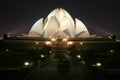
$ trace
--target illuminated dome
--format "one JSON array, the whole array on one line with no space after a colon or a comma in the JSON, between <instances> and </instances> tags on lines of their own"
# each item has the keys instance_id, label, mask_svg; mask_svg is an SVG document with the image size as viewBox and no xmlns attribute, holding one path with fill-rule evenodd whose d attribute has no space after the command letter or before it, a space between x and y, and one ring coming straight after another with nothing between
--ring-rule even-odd
<instances>
[{"instance_id":1,"label":"illuminated dome","mask_svg":"<svg viewBox=\"0 0 120 80\"><path fill-rule=\"evenodd\" d=\"M79 19L75 18L75 22L72 18L69 13L65 10L61 8L58 8L54 10L47 16L48 17L44 19L42 18L40 19L34 24L29 32L29 36L32 37L36 37L51 38L69 38L84 37L89 37L89 33L86 27Z\"/></svg>"}]
</instances>

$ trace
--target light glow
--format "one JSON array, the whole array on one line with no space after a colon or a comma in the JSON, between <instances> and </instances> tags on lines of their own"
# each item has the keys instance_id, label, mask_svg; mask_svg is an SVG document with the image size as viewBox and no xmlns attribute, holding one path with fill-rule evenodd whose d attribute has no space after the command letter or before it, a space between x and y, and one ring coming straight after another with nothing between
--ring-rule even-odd
<instances>
[{"instance_id":1,"label":"light glow","mask_svg":"<svg viewBox=\"0 0 120 80\"><path fill-rule=\"evenodd\" d=\"M80 42L80 45L83 45L83 42Z\"/></svg>"},{"instance_id":2,"label":"light glow","mask_svg":"<svg viewBox=\"0 0 120 80\"><path fill-rule=\"evenodd\" d=\"M52 51L49 51L50 54L52 54Z\"/></svg>"},{"instance_id":3,"label":"light glow","mask_svg":"<svg viewBox=\"0 0 120 80\"><path fill-rule=\"evenodd\" d=\"M110 50L110 53L113 53L114 51L115 50Z\"/></svg>"},{"instance_id":4,"label":"light glow","mask_svg":"<svg viewBox=\"0 0 120 80\"><path fill-rule=\"evenodd\" d=\"M101 65L100 61L99 63L98 61L96 64L97 67L100 67Z\"/></svg>"},{"instance_id":5,"label":"light glow","mask_svg":"<svg viewBox=\"0 0 120 80\"><path fill-rule=\"evenodd\" d=\"M35 42L37 44L40 42Z\"/></svg>"},{"instance_id":6,"label":"light glow","mask_svg":"<svg viewBox=\"0 0 120 80\"><path fill-rule=\"evenodd\" d=\"M51 41L56 41L56 39L54 38L52 38Z\"/></svg>"},{"instance_id":7,"label":"light glow","mask_svg":"<svg viewBox=\"0 0 120 80\"><path fill-rule=\"evenodd\" d=\"M6 49L7 53L9 50L10 49Z\"/></svg>"},{"instance_id":8,"label":"light glow","mask_svg":"<svg viewBox=\"0 0 120 80\"><path fill-rule=\"evenodd\" d=\"M69 45L72 45L73 43L74 42L70 41L66 43Z\"/></svg>"},{"instance_id":9,"label":"light glow","mask_svg":"<svg viewBox=\"0 0 120 80\"><path fill-rule=\"evenodd\" d=\"M70 51L68 51L68 54L70 54Z\"/></svg>"},{"instance_id":10,"label":"light glow","mask_svg":"<svg viewBox=\"0 0 120 80\"><path fill-rule=\"evenodd\" d=\"M46 41L45 43L46 45L50 45L52 43L50 41Z\"/></svg>"},{"instance_id":11,"label":"light glow","mask_svg":"<svg viewBox=\"0 0 120 80\"><path fill-rule=\"evenodd\" d=\"M42 55L40 56L43 58L46 56Z\"/></svg>"},{"instance_id":12,"label":"light glow","mask_svg":"<svg viewBox=\"0 0 120 80\"><path fill-rule=\"evenodd\" d=\"M24 64L25 66L29 66L30 65L29 62L25 62Z\"/></svg>"},{"instance_id":13,"label":"light glow","mask_svg":"<svg viewBox=\"0 0 120 80\"><path fill-rule=\"evenodd\" d=\"M63 38L62 41L64 41L64 42L68 40L67 38Z\"/></svg>"},{"instance_id":14,"label":"light glow","mask_svg":"<svg viewBox=\"0 0 120 80\"><path fill-rule=\"evenodd\" d=\"M78 56L76 57L80 59L82 57L80 55L76 55Z\"/></svg>"}]
</instances>

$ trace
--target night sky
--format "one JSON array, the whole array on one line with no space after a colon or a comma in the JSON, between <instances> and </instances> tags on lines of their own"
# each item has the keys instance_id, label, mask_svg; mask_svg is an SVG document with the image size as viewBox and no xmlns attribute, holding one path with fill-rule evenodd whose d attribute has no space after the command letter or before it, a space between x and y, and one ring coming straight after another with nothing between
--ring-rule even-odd
<instances>
[{"instance_id":1,"label":"night sky","mask_svg":"<svg viewBox=\"0 0 120 80\"><path fill-rule=\"evenodd\" d=\"M120 37L120 7L119 0L22 0L17 0L15 1L11 0L7 1L5 0L1 2L0 3L0 35L4 34L5 33L14 35L22 33L28 33L33 24L39 19L43 17L46 18L46 17L53 9L58 8L60 7L65 9L74 19L75 17L81 20L86 26L90 32L92 34L96 34L109 35L114 34L118 37Z\"/></svg>"}]
</instances>

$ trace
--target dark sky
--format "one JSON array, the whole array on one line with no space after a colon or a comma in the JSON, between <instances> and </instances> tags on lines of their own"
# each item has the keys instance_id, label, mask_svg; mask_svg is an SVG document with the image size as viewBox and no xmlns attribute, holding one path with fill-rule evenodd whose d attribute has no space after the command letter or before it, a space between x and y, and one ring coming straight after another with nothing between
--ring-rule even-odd
<instances>
[{"instance_id":1,"label":"dark sky","mask_svg":"<svg viewBox=\"0 0 120 80\"><path fill-rule=\"evenodd\" d=\"M17 0L15 1L11 0L5 1L7 0L2 0L4 1L0 2L0 35L4 33L13 34L24 33L28 33L33 24L39 19L43 17L45 18L52 10L59 7L63 8L70 13L70 15L74 18L79 18L87 27L91 34L93 33L109 35L111 34L115 34L118 36L120 36L120 7L119 0L81 0L22 0Z\"/></svg>"}]
</instances>

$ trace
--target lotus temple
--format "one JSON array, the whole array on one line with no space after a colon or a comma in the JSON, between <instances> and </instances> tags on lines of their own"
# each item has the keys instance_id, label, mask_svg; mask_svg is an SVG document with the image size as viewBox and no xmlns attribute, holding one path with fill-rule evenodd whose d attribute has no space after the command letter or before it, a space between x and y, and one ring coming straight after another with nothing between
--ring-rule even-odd
<instances>
[{"instance_id":1,"label":"lotus temple","mask_svg":"<svg viewBox=\"0 0 120 80\"><path fill-rule=\"evenodd\" d=\"M69 38L84 37L89 37L90 35L88 30L84 24L85 23L83 23L78 19L77 18L73 19L69 13L64 9L60 8L56 8L58 9L55 9L51 12L49 14L46 18L42 18L35 22L35 24L34 24L29 32L29 37L35 37L50 38L57 38L55 39L64 38Z\"/></svg>"}]
</instances>

